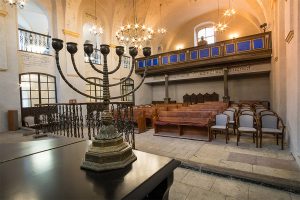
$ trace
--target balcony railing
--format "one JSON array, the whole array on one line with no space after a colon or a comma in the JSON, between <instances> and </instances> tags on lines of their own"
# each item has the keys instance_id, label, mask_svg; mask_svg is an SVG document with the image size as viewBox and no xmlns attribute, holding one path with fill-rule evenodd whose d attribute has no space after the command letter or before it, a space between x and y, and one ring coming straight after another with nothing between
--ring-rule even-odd
<instances>
[{"instance_id":1,"label":"balcony railing","mask_svg":"<svg viewBox=\"0 0 300 200\"><path fill-rule=\"evenodd\" d=\"M149 67L148 73L151 74L174 71L181 71L184 69L189 69L198 67L208 67L214 65L218 65L226 63L234 63L252 60L263 59L270 59L272 51L271 42L271 32L267 32L254 35L228 40L218 42L204 46L200 46L194 47L153 55L147 58L137 58L135 65L135 69L136 73L141 74L143 73L145 67Z\"/></svg>"},{"instance_id":2,"label":"balcony railing","mask_svg":"<svg viewBox=\"0 0 300 200\"><path fill-rule=\"evenodd\" d=\"M97 64L99 65L103 64L101 62L101 53L99 49L94 49L94 50L90 57L93 64ZM87 54L84 54L84 59L86 63L89 63L89 59Z\"/></svg>"},{"instance_id":3,"label":"balcony railing","mask_svg":"<svg viewBox=\"0 0 300 200\"><path fill-rule=\"evenodd\" d=\"M49 55L50 51L50 40L51 36L23 29L19 28L18 30L19 42L19 50L22 51L30 52L35 53Z\"/></svg>"}]
</instances>

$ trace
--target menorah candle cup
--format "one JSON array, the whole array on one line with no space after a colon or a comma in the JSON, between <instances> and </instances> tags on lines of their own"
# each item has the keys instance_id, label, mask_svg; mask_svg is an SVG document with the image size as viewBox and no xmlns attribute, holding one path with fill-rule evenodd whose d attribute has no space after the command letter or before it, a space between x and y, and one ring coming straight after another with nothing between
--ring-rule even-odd
<instances>
[{"instance_id":1,"label":"menorah candle cup","mask_svg":"<svg viewBox=\"0 0 300 200\"><path fill-rule=\"evenodd\" d=\"M94 49L93 50L93 45L88 43L85 43L84 46L84 52L89 56L92 54Z\"/></svg>"},{"instance_id":2,"label":"menorah candle cup","mask_svg":"<svg viewBox=\"0 0 300 200\"><path fill-rule=\"evenodd\" d=\"M100 46L100 52L104 55L108 55L110 52L109 45L103 44L101 45Z\"/></svg>"},{"instance_id":3,"label":"menorah candle cup","mask_svg":"<svg viewBox=\"0 0 300 200\"><path fill-rule=\"evenodd\" d=\"M124 47L122 46L116 46L116 53L118 56L122 56L124 53Z\"/></svg>"},{"instance_id":4,"label":"menorah candle cup","mask_svg":"<svg viewBox=\"0 0 300 200\"><path fill-rule=\"evenodd\" d=\"M143 50L143 54L146 58L147 57L151 55L151 48L149 47L144 47Z\"/></svg>"},{"instance_id":5,"label":"menorah candle cup","mask_svg":"<svg viewBox=\"0 0 300 200\"><path fill-rule=\"evenodd\" d=\"M53 38L52 41L52 46L55 51L58 52L63 48L63 40L57 39L58 38Z\"/></svg>"},{"instance_id":6,"label":"menorah candle cup","mask_svg":"<svg viewBox=\"0 0 300 200\"><path fill-rule=\"evenodd\" d=\"M134 58L137 56L138 52L137 48L135 47L129 47L129 54Z\"/></svg>"},{"instance_id":7,"label":"menorah candle cup","mask_svg":"<svg viewBox=\"0 0 300 200\"><path fill-rule=\"evenodd\" d=\"M77 43L69 42L65 44L67 44L67 51L71 54L75 54L76 53L78 49L77 48Z\"/></svg>"}]
</instances>

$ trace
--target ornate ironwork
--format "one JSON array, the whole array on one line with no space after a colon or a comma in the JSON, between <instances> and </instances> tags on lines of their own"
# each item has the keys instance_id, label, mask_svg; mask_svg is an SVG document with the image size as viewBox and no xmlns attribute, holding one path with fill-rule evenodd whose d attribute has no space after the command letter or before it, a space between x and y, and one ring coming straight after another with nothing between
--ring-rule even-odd
<instances>
[{"instance_id":1,"label":"ornate ironwork","mask_svg":"<svg viewBox=\"0 0 300 200\"><path fill-rule=\"evenodd\" d=\"M68 86L78 93L89 98L103 100L101 107L103 108L97 108L96 110L88 111L87 115L88 133L89 137L94 136L94 140L89 150L86 154L85 159L81 167L84 169L99 171L115 169L124 167L136 160L136 157L128 143L124 143L122 139L133 142L134 138L129 138L129 132L133 131L133 112L128 107L124 107L120 104L114 105L114 103L110 103L111 100L125 97L133 93L142 85L147 73L147 67L145 70L142 80L138 86L131 91L125 94L119 96L111 97L109 88L113 86L119 85L129 79L133 71L135 63L135 58L139 51L134 47L129 47L129 53L132 58L132 65L129 75L118 83L109 84L109 75L118 71L121 65L122 57L124 53L124 47L120 46L116 46L116 53L120 59L117 66L113 71L108 71L107 57L110 52L109 45L104 44L100 45L100 51L103 56L103 70L99 69L92 63L91 56L94 50L93 45L88 43L84 44L84 53L88 56L90 65L94 70L102 75L102 83L95 83L88 80L88 79L81 75L77 68L74 57L78 49L76 43L68 42L67 45L67 50L71 56L73 66L79 77L89 84L102 87L103 97L91 96L79 90L68 81L62 72L59 60L59 52L63 47L63 41L59 39L52 39L52 47L54 48L57 67L62 78ZM71 109L67 107L67 115L70 120L68 122L75 130L70 129L71 136L77 137L77 129L76 109ZM147 57L151 55L151 49L148 47L144 47L143 52L144 56ZM69 127L67 130L67 134L69 134Z\"/></svg>"}]
</instances>

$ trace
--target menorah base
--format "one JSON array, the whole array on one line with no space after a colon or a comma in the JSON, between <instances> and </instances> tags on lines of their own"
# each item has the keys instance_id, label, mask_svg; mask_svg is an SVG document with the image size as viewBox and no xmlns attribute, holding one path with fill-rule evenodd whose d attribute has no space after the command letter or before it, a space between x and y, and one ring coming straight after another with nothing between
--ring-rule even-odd
<instances>
[{"instance_id":1,"label":"menorah base","mask_svg":"<svg viewBox=\"0 0 300 200\"><path fill-rule=\"evenodd\" d=\"M116 169L123 168L135 161L137 158L133 152L131 147L128 143L124 142L122 136L114 139L106 140L94 140L85 155L85 159L81 166L82 169L85 169L99 172L104 171Z\"/></svg>"}]
</instances>

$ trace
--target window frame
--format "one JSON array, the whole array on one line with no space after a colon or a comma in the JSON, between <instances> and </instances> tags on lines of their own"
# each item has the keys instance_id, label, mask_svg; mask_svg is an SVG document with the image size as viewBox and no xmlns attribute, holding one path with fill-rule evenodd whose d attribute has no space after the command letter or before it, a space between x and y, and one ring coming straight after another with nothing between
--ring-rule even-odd
<instances>
[{"instance_id":1,"label":"window frame","mask_svg":"<svg viewBox=\"0 0 300 200\"><path fill-rule=\"evenodd\" d=\"M120 91L121 95L123 95L134 89L134 80L130 78L121 84L120 85ZM121 101L131 102L135 102L135 98L134 91L133 93L125 97L123 97L122 96ZM129 97L133 98L132 99L132 101L128 101ZM120 79L121 81L125 79L126 78L122 78ZM128 89L129 87L129 91Z\"/></svg>"},{"instance_id":2,"label":"window frame","mask_svg":"<svg viewBox=\"0 0 300 200\"><path fill-rule=\"evenodd\" d=\"M38 99L39 104L51 104L49 101L51 100L49 99L54 99L55 102L53 103L57 103L57 94L56 77L52 75L44 73L34 72L26 72L28 73L23 73L19 74L19 82L20 88L19 86L20 94L20 98L21 108L25 108L35 107L35 103L33 106L32 100L34 99ZM22 89L22 83L29 83L29 90L26 90ZM26 107L24 107L23 102L24 99L29 100L30 100L30 106ZM23 91L29 91L30 95L30 97L28 98L23 98ZM33 98L31 97L32 93L32 91L38 91L38 98ZM36 90L32 90L31 86L32 84L33 83L37 83L38 89ZM47 83L47 90L42 90L41 83ZM25 76L23 75L27 75L29 76L29 80L27 81L22 81L22 76ZM31 75L37 75L37 81L31 81ZM47 76L47 82L41 82L41 76ZM56 98L51 98L49 97L50 91L54 91L55 97ZM47 98L43 98L42 93L43 91L47 91L48 96ZM54 85L54 90L50 90L49 87L49 83L55 84ZM48 100L48 103L42 103L42 99L46 99ZM49 77L53 78L53 82L49 81Z\"/></svg>"},{"instance_id":3,"label":"window frame","mask_svg":"<svg viewBox=\"0 0 300 200\"><path fill-rule=\"evenodd\" d=\"M93 87L93 90L87 90L87 88L85 88L86 95L87 94L91 96L98 97L102 98L103 96L103 91L102 87L98 86L88 83L86 83L85 86L90 86L90 88ZM98 77L88 77L87 79L94 82L94 83L98 83L102 84L102 79ZM94 99L87 97L87 102L100 102L102 101L98 99ZM97 91L101 92L100 93L100 96L97 96ZM96 82L96 80L98 81L100 82ZM99 87L99 91L98 89Z\"/></svg>"},{"instance_id":4,"label":"window frame","mask_svg":"<svg viewBox=\"0 0 300 200\"><path fill-rule=\"evenodd\" d=\"M198 25L194 27L194 45L197 46L198 46L198 41L202 40L201 39L201 38L202 37L198 38L198 34L201 30L209 28L213 28L214 24L213 22L206 22L204 23L198 24ZM215 30L213 35L207 36L205 35L204 39L206 40L206 38L213 37L214 39L214 44L216 41L216 37ZM209 43L207 44L211 44L213 43ZM206 30L205 31L206 33Z\"/></svg>"}]
</instances>

